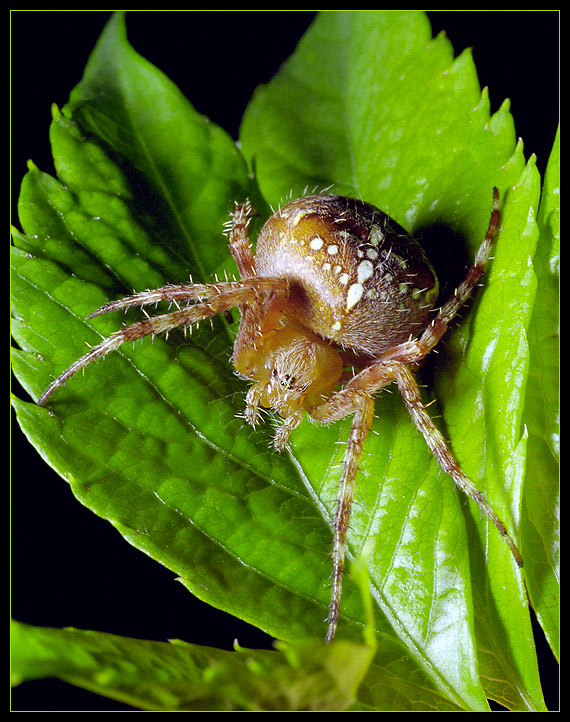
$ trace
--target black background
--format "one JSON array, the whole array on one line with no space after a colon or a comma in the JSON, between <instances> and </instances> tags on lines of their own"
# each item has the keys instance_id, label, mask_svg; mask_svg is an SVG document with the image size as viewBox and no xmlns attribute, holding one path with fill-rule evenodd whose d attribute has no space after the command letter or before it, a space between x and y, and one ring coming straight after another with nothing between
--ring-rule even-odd
<instances>
[{"instance_id":1,"label":"black background","mask_svg":"<svg viewBox=\"0 0 570 722\"><path fill-rule=\"evenodd\" d=\"M12 565L11 574L12 616L21 622L54 627L71 626L154 640L180 639L230 650L236 638L243 647L270 648L271 639L258 630L193 598L165 569L123 541L115 529L78 504L66 483L46 466L21 433L16 423L12 423ZM270 81L315 16L313 12L128 12L127 33L131 45L177 84L196 109L237 137L242 114L257 84ZM445 30L457 53L472 46L481 86L489 86L492 112L496 111L505 97L510 98L517 136L524 138L526 158L535 152L539 170L543 173L555 134L558 116L558 14L554 12L467 12L428 12L434 33ZM63 107L72 88L79 82L85 63L110 14L96 11L13 11L11 17L11 108L12 202L15 209L19 187L30 157L42 171L53 172L48 136L52 102ZM25 683L13 691L12 710L117 710L130 708L54 680ZM541 671L548 708L558 709L558 668L538 629ZM12 223L19 226L14 209ZM12 389L23 398L15 382Z\"/></svg>"}]
</instances>

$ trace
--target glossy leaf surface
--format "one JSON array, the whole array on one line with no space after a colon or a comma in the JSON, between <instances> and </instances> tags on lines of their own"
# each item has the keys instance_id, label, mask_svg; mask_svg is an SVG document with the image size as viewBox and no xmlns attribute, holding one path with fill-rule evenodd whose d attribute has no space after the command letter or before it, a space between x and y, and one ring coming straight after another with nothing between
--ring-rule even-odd
<instances>
[{"instance_id":1,"label":"glossy leaf surface","mask_svg":"<svg viewBox=\"0 0 570 722\"><path fill-rule=\"evenodd\" d=\"M56 374L123 321L113 318L84 319L108 298L193 277L204 281L233 268L221 229L234 200L252 195L263 218L268 204L315 184L362 197L384 208L411 231L446 226L441 256L459 254L463 238L472 257L489 221L491 186L500 186L504 207L495 258L483 292L425 375L438 393L442 427L457 457L511 529L517 529L526 459L521 417L531 347L525 339L537 287L532 261L539 233L534 219L540 184L532 161L526 166L506 104L491 118L468 51L454 61L448 41L432 37L423 14L356 14L323 13L278 76L254 97L244 120L241 140L245 158L256 170L261 197L250 181L247 164L225 133L198 115L166 78L129 48L120 15L110 22L64 112L55 111L51 134L57 180L32 166L21 187L20 210L23 233L15 233L14 272L14 371L35 399ZM294 435L291 453L279 456L268 450L272 425L252 432L235 416L242 411L245 389L229 365L233 329L221 318L184 338L182 333L122 350L73 380L50 401L49 410L15 400L22 428L46 460L66 478L80 501L116 526L126 539L175 572L193 593L285 640L322 636L328 598L330 520L349 421L322 430L306 422ZM381 394L358 486L349 539L352 555L366 554L376 615L380 649L359 692L360 703L373 709L485 708L487 695L517 709L542 707L524 589L506 546L438 469L396 395ZM363 619L361 593L347 578L340 636L361 640ZM392 686L379 681L389 667Z\"/></svg>"}]
</instances>

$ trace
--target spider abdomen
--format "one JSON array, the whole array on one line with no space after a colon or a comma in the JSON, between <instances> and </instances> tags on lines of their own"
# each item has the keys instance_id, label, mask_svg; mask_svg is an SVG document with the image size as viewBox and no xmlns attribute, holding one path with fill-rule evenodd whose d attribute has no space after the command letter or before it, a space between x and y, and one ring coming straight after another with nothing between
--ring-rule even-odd
<instances>
[{"instance_id":1,"label":"spider abdomen","mask_svg":"<svg viewBox=\"0 0 570 722\"><path fill-rule=\"evenodd\" d=\"M315 195L300 198L287 204L269 218L258 237L255 257L256 271L261 276L280 276L288 279L290 286L290 298L284 313L290 321L306 328L342 347L372 355L377 355L415 335L426 326L438 294L437 278L421 247L405 230L382 211L363 201L334 195Z\"/></svg>"}]
</instances>

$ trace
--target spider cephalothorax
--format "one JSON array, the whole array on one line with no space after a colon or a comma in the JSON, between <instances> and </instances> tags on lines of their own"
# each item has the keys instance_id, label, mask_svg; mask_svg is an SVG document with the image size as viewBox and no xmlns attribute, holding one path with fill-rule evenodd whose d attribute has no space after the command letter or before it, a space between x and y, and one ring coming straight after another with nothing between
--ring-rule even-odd
<instances>
[{"instance_id":1,"label":"spider cephalothorax","mask_svg":"<svg viewBox=\"0 0 570 722\"><path fill-rule=\"evenodd\" d=\"M75 372L125 342L190 325L238 306L242 317L231 360L238 374L253 383L247 393L245 418L252 426L259 421L259 407L272 408L284 419L275 434L275 449L282 450L305 413L326 424L354 414L352 427L346 449L334 525L332 590L327 641L333 640L339 617L347 531L356 477L363 444L372 423L375 392L395 381L411 416L444 470L478 505L504 536L518 564L522 565L521 555L504 525L463 472L421 402L419 388L411 372L439 342L449 324L482 275L499 222L498 193L495 188L490 225L468 274L449 300L434 314L438 291L438 280L420 245L384 213L366 202L335 195L310 195L288 203L270 217L258 235L255 258L249 244L247 228L253 211L248 202L235 206L228 229L231 249L241 280L218 283L167 286L108 303L92 315L165 301L176 302L177 311L147 318L117 331L81 358L51 384L40 399L40 405ZM356 363L358 372L342 387L344 368Z\"/></svg>"}]
</instances>

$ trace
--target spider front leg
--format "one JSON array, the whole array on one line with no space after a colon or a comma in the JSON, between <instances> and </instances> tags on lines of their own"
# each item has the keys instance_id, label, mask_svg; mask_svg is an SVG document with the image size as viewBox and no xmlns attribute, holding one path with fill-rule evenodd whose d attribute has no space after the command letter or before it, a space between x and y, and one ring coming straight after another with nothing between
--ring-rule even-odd
<instances>
[{"instance_id":1,"label":"spider front leg","mask_svg":"<svg viewBox=\"0 0 570 722\"><path fill-rule=\"evenodd\" d=\"M230 219L226 225L226 231L229 237L229 243L230 251L237 265L241 278L248 278L256 275L255 262L251 246L249 242L248 229L251 217L255 215L255 211L251 205L250 201L247 199L244 203L236 204L230 215Z\"/></svg>"},{"instance_id":2,"label":"spider front leg","mask_svg":"<svg viewBox=\"0 0 570 722\"><path fill-rule=\"evenodd\" d=\"M338 493L337 506L334 522L334 531L332 551L332 559L333 567L331 587L331 597L326 640L329 644L334 638L339 619L346 551L346 538L349 525L357 473L362 453L363 445L372 424L374 408L374 398L365 394L354 399L357 405L345 453L343 471Z\"/></svg>"},{"instance_id":3,"label":"spider front leg","mask_svg":"<svg viewBox=\"0 0 570 722\"><path fill-rule=\"evenodd\" d=\"M50 385L39 399L39 405L44 405L53 392L76 373L94 361L117 349L127 341L135 341L142 338L168 332L176 328L190 326L203 320L219 314L233 307L251 304L257 305L265 297L288 292L288 282L278 278L260 278L257 277L241 281L227 282L216 284L192 284L184 286L167 286L161 289L141 293L128 298L108 303L89 317L112 311L137 305L142 306L163 300L172 301L201 301L165 314L147 318L117 331L109 336L74 363L54 381Z\"/></svg>"},{"instance_id":4,"label":"spider front leg","mask_svg":"<svg viewBox=\"0 0 570 722\"><path fill-rule=\"evenodd\" d=\"M281 279L281 284L255 303L248 302L238 305L241 316L240 327L235 341L232 362L238 373L250 378L255 374L260 349L263 344L264 335L271 331L279 321L289 296L289 284L285 279ZM229 238L229 247L243 281L251 282L253 278L258 278L252 249L249 242L248 229L249 223L255 211L247 199L243 204L236 204L226 227ZM252 386L246 400L245 418L250 425L255 426L259 418L258 409L260 405L261 388Z\"/></svg>"},{"instance_id":5,"label":"spider front leg","mask_svg":"<svg viewBox=\"0 0 570 722\"><path fill-rule=\"evenodd\" d=\"M346 553L346 538L349 525L357 474L364 443L372 424L374 409L374 392L393 381L394 377L389 368L386 368L383 380L378 375L374 384L359 383L359 379L365 378L363 372L352 379L345 389L337 392L324 402L310 410L311 417L325 424L337 421L352 413L354 417L344 456L342 477L340 482L335 516L333 526L332 562L333 566L331 593L326 641L330 643L334 638L339 620L343 577Z\"/></svg>"}]
</instances>

